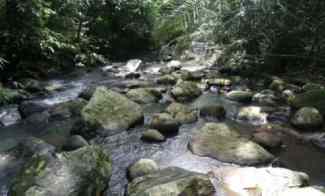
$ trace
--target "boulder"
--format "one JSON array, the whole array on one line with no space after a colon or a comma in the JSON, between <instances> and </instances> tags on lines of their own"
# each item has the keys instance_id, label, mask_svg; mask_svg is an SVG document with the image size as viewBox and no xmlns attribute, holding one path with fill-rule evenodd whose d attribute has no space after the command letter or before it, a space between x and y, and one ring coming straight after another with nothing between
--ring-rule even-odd
<instances>
[{"instance_id":1,"label":"boulder","mask_svg":"<svg viewBox=\"0 0 325 196\"><path fill-rule=\"evenodd\" d=\"M157 130L164 134L172 134L178 131L180 126L180 124L177 120L173 118L173 116L167 113L155 113L157 114L153 114L149 122L149 127Z\"/></svg>"},{"instance_id":2,"label":"boulder","mask_svg":"<svg viewBox=\"0 0 325 196\"><path fill-rule=\"evenodd\" d=\"M281 92L282 91L286 88L286 83L282 80L277 78L273 80L269 87L271 89L275 91Z\"/></svg>"},{"instance_id":3,"label":"boulder","mask_svg":"<svg viewBox=\"0 0 325 196\"><path fill-rule=\"evenodd\" d=\"M161 170L142 177L137 178L130 183L128 186L127 196L141 196L145 195L164 196L178 196L182 195L191 196L212 196L215 192L214 186L206 175L196 173L188 171L178 168L168 168Z\"/></svg>"},{"instance_id":4,"label":"boulder","mask_svg":"<svg viewBox=\"0 0 325 196\"><path fill-rule=\"evenodd\" d=\"M131 89L131 90L127 92L126 96L133 101L138 103L141 104L155 103L156 102L161 98L161 94L159 91L152 88L140 88L136 89Z\"/></svg>"},{"instance_id":5,"label":"boulder","mask_svg":"<svg viewBox=\"0 0 325 196\"><path fill-rule=\"evenodd\" d=\"M195 122L197 119L197 112L189 107L183 104L179 103L173 103L169 105L166 110L168 113L172 115L175 120L182 124L191 123Z\"/></svg>"},{"instance_id":6,"label":"boulder","mask_svg":"<svg viewBox=\"0 0 325 196\"><path fill-rule=\"evenodd\" d=\"M314 187L305 187L301 188L292 188L284 190L279 196L325 196L325 192L324 188Z\"/></svg>"},{"instance_id":7,"label":"boulder","mask_svg":"<svg viewBox=\"0 0 325 196\"><path fill-rule=\"evenodd\" d=\"M222 167L212 171L213 176L218 179L218 187L221 187L217 190L224 193L221 195L227 195L246 196L251 195L282 196L282 193L292 189L302 187L308 184L309 178L307 174L282 168L277 168L269 167L263 168L245 167L241 168L233 167ZM296 196L296 194L293 194L289 196Z\"/></svg>"},{"instance_id":8,"label":"boulder","mask_svg":"<svg viewBox=\"0 0 325 196\"><path fill-rule=\"evenodd\" d=\"M21 116L18 110L18 106L16 105L7 105L9 106L4 106L0 108L0 125L5 126L9 126L17 123L21 120Z\"/></svg>"},{"instance_id":9,"label":"boulder","mask_svg":"<svg viewBox=\"0 0 325 196\"><path fill-rule=\"evenodd\" d=\"M238 120L247 122L254 125L259 125L266 124L267 122L267 118L268 114L265 112L264 112L262 107L256 106L246 106L248 107L244 107L240 108L238 113L237 118Z\"/></svg>"},{"instance_id":10,"label":"boulder","mask_svg":"<svg viewBox=\"0 0 325 196\"><path fill-rule=\"evenodd\" d=\"M69 137L65 143L62 148L64 149L62 150L70 151L78 149L89 145L88 143L82 136L78 135L74 135L70 137Z\"/></svg>"},{"instance_id":11,"label":"boulder","mask_svg":"<svg viewBox=\"0 0 325 196\"><path fill-rule=\"evenodd\" d=\"M253 165L265 163L271 161L274 157L261 146L243 137L241 137L236 128L224 123L206 123L203 127L194 134L190 143L190 150L195 154L202 156L206 156L214 158L221 161L243 165Z\"/></svg>"},{"instance_id":12,"label":"boulder","mask_svg":"<svg viewBox=\"0 0 325 196\"><path fill-rule=\"evenodd\" d=\"M225 117L226 113L226 112L223 106L222 105L214 104L212 105L205 105L200 108L200 116L203 117L211 117L220 119Z\"/></svg>"},{"instance_id":13,"label":"boulder","mask_svg":"<svg viewBox=\"0 0 325 196\"><path fill-rule=\"evenodd\" d=\"M66 152L53 155L45 155L35 156L28 162L25 165L13 181L9 191L10 196L75 196L79 195L88 196L98 195L107 189L107 183L110 178L112 169L110 156L99 147L97 146L88 146L71 152Z\"/></svg>"},{"instance_id":14,"label":"boulder","mask_svg":"<svg viewBox=\"0 0 325 196\"><path fill-rule=\"evenodd\" d=\"M315 83L309 83L305 84L302 88L304 91L308 91L319 90L324 90L325 88L323 85Z\"/></svg>"},{"instance_id":15,"label":"boulder","mask_svg":"<svg viewBox=\"0 0 325 196\"><path fill-rule=\"evenodd\" d=\"M172 61L168 62L166 66L169 67L171 67L180 68L182 63L180 61L176 60L170 60Z\"/></svg>"},{"instance_id":16,"label":"boulder","mask_svg":"<svg viewBox=\"0 0 325 196\"><path fill-rule=\"evenodd\" d=\"M307 130L311 130L319 128L323 125L323 117L317 109L312 107L303 107L295 113L291 120L292 125L298 128Z\"/></svg>"},{"instance_id":17,"label":"boulder","mask_svg":"<svg viewBox=\"0 0 325 196\"><path fill-rule=\"evenodd\" d=\"M174 72L175 71L179 70L179 68L177 67L170 67L164 66L166 67L163 67L159 69L159 73L166 75L164 74L170 74Z\"/></svg>"},{"instance_id":18,"label":"boulder","mask_svg":"<svg viewBox=\"0 0 325 196\"><path fill-rule=\"evenodd\" d=\"M141 138L146 141L153 142L161 142L165 141L165 136L161 134L158 130L153 129L149 129L147 130L143 133Z\"/></svg>"},{"instance_id":19,"label":"boulder","mask_svg":"<svg viewBox=\"0 0 325 196\"><path fill-rule=\"evenodd\" d=\"M261 145L266 148L275 148L281 146L282 142L282 141L281 137L270 131L260 131L262 132L257 132L253 134L253 141Z\"/></svg>"},{"instance_id":20,"label":"boulder","mask_svg":"<svg viewBox=\"0 0 325 196\"><path fill-rule=\"evenodd\" d=\"M126 67L128 72L136 72L140 70L142 65L142 60L138 59L133 59L129 60L126 64Z\"/></svg>"},{"instance_id":21,"label":"boulder","mask_svg":"<svg viewBox=\"0 0 325 196\"><path fill-rule=\"evenodd\" d=\"M222 86L220 87L226 86L230 86L232 85L232 81L229 79L222 78L219 78L215 79L208 79L206 82L208 86Z\"/></svg>"},{"instance_id":22,"label":"boulder","mask_svg":"<svg viewBox=\"0 0 325 196\"><path fill-rule=\"evenodd\" d=\"M162 76L158 78L157 78L156 82L157 84L168 85L173 85L177 83L177 78L176 78L172 75L166 75Z\"/></svg>"},{"instance_id":23,"label":"boulder","mask_svg":"<svg viewBox=\"0 0 325 196\"><path fill-rule=\"evenodd\" d=\"M314 107L319 110L319 112L323 115L325 115L325 90L311 90L313 91L308 91L304 93L300 94L297 95L289 100L290 105L293 107L297 109L299 109L303 107Z\"/></svg>"},{"instance_id":24,"label":"boulder","mask_svg":"<svg viewBox=\"0 0 325 196\"><path fill-rule=\"evenodd\" d=\"M141 159L135 163L128 168L128 173L131 180L132 180L139 177L147 175L156 171L159 170L159 167L155 161L148 159Z\"/></svg>"},{"instance_id":25,"label":"boulder","mask_svg":"<svg viewBox=\"0 0 325 196\"><path fill-rule=\"evenodd\" d=\"M201 95L201 91L197 84L193 82L185 81L180 81L175 85L171 91L171 93L175 98L178 101L190 101L197 97Z\"/></svg>"},{"instance_id":26,"label":"boulder","mask_svg":"<svg viewBox=\"0 0 325 196\"><path fill-rule=\"evenodd\" d=\"M252 101L257 103L263 105L273 106L277 104L278 100L279 100L277 96L276 96L274 91L266 89L267 90L262 90L261 92L257 93L253 96Z\"/></svg>"},{"instance_id":27,"label":"boulder","mask_svg":"<svg viewBox=\"0 0 325 196\"><path fill-rule=\"evenodd\" d=\"M127 129L138 122L143 121L143 112L141 106L134 102L130 100L126 97L116 92L109 90L104 87L98 87L95 92L93 96L87 105L83 108L81 113L83 120L91 125L99 126L107 130L118 130Z\"/></svg>"},{"instance_id":28,"label":"boulder","mask_svg":"<svg viewBox=\"0 0 325 196\"><path fill-rule=\"evenodd\" d=\"M227 93L226 97L231 100L239 102L247 103L252 101L253 94L251 93L253 92L245 91L235 90L233 91L229 91L231 92Z\"/></svg>"},{"instance_id":29,"label":"boulder","mask_svg":"<svg viewBox=\"0 0 325 196\"><path fill-rule=\"evenodd\" d=\"M44 103L41 102L25 101L19 105L19 110L22 116L23 117L25 118L35 113L40 113L48 109L50 107Z\"/></svg>"}]
</instances>

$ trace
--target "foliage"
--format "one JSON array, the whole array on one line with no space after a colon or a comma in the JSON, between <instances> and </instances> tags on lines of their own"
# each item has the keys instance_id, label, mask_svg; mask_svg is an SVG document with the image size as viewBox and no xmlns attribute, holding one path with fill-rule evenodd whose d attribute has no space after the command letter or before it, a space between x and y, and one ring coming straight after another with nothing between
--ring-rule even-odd
<instances>
[{"instance_id":1,"label":"foliage","mask_svg":"<svg viewBox=\"0 0 325 196\"><path fill-rule=\"evenodd\" d=\"M208 0L169 0L162 8L164 18L158 26L158 31L162 34L170 32L167 38L157 33L158 38L163 37L160 41L166 43L171 42L181 36L195 32L203 25L208 25L210 29L214 29L214 34L215 42L223 45L226 50L225 59L220 63L243 64L255 65L265 64L272 68L280 68L280 71L290 65L304 64L313 64L315 65L324 63L325 58L325 38L323 35L325 31L324 13L325 7L325 2L320 0L312 1L276 0L222 0L218 1Z\"/></svg>"},{"instance_id":2,"label":"foliage","mask_svg":"<svg viewBox=\"0 0 325 196\"><path fill-rule=\"evenodd\" d=\"M142 49L147 49L150 45L150 34L153 23L154 16L156 12L155 1L147 0L143 1L135 0L131 0L127 1L123 0L0 0L0 24L2 28L0 30L0 42L3 43L0 47L0 54L10 62L10 66L6 66L6 69L2 73L4 79L13 73L32 72L43 70L47 71L53 68L65 68L70 67L75 64L75 56L82 55L89 57L94 53L100 53L106 56L122 55Z\"/></svg>"}]
</instances>

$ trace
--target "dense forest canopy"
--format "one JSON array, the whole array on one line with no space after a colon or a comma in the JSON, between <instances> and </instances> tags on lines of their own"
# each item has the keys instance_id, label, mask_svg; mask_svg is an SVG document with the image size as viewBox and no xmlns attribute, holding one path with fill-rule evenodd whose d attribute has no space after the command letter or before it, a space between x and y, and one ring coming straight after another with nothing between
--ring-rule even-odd
<instances>
[{"instance_id":1,"label":"dense forest canopy","mask_svg":"<svg viewBox=\"0 0 325 196\"><path fill-rule=\"evenodd\" d=\"M13 73L24 76L31 76L35 73L41 73L45 70L72 68L75 64L81 63L88 66L97 65L104 59L125 59L137 52L151 50L157 51L165 46L175 46L174 59L193 39L209 41L222 46L226 55L219 63L237 66L244 64L252 66L267 65L272 70L284 71L289 66L303 65L320 66L325 62L325 40L324 36L325 26L325 2L320 0L312 1L272 0L220 0L216 1L206 0L115 0L0 0L0 64L2 68L2 79L7 79Z\"/></svg>"}]
</instances>

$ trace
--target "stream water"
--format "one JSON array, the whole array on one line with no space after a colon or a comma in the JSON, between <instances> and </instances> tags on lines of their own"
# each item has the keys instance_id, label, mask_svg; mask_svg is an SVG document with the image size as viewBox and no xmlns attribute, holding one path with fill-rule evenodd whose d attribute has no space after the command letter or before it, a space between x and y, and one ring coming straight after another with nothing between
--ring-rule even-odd
<instances>
[{"instance_id":1,"label":"stream water","mask_svg":"<svg viewBox=\"0 0 325 196\"><path fill-rule=\"evenodd\" d=\"M205 173L210 171L214 168L224 166L229 164L205 157L200 157L192 154L188 149L188 143L193 132L207 121L218 121L215 119L199 119L196 123L183 125L177 135L169 138L164 143L148 143L141 140L141 135L145 128L141 125L130 130L104 137L98 137L91 142L100 144L111 151L113 162L113 173L107 194L111 196L123 196L127 182L126 171L128 166L141 158L150 158L156 160L159 165L163 168L173 166L179 167L193 171ZM46 122L36 125L27 123L23 120L11 125L0 128L0 196L8 196L7 192L10 181L22 164L21 160L6 153L9 149L14 147L23 139L30 136L39 137L56 146L61 146L67 135L61 131L69 129L74 119L65 119ZM160 67L156 62L146 67L143 76L139 79L124 79L116 77L114 73L103 73L101 69L90 72L83 72L78 74L66 76L61 78L44 82L49 85L53 85L60 86L60 90L48 96L35 98L29 101L36 103L46 104L49 108L61 103L76 99L82 91L89 87L93 86L104 85L116 89L125 89L131 86L143 85L156 86L153 81ZM325 185L325 154L319 149L308 143L301 142L293 137L286 136L284 142L285 148L277 152L272 152L278 159L278 164L284 167L305 172L310 175L312 185ZM196 104L218 103L224 106L227 112L227 119L228 123L235 123L244 128L247 134L251 133L255 128L256 123L248 121L243 122L236 119L237 112L243 105L228 100L216 93L210 92L206 92L191 104L194 108ZM153 113L162 111L167 107L165 103L145 105L145 118L150 116ZM265 118L259 125L269 123ZM13 109L18 106L12 106Z\"/></svg>"}]
</instances>

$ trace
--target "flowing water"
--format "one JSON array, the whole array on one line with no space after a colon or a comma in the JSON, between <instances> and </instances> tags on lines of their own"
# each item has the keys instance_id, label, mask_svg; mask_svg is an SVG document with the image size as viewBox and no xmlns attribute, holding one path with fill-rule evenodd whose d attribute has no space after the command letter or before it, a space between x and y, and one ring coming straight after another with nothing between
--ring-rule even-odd
<instances>
[{"instance_id":1,"label":"flowing water","mask_svg":"<svg viewBox=\"0 0 325 196\"><path fill-rule=\"evenodd\" d=\"M192 154L188 149L188 143L191 138L192 133L195 131L207 121L218 121L215 119L199 119L197 123L183 125L176 136L168 138L164 143L148 143L141 140L141 135L145 128L144 126L139 126L130 130L103 137L98 137L91 142L99 144L111 151L113 163L113 173L107 194L111 196L123 196L128 181L126 172L129 165L141 158L150 158L156 160L159 165L163 168L173 166L179 167L197 172L206 173L214 169L228 164L206 157L200 157ZM23 139L30 136L39 137L56 146L60 146L68 135L61 130L68 130L73 122L73 119L45 122L37 126L26 123L22 120L15 124L8 124L8 126L0 128L0 196L7 196L8 185L15 174L21 166L23 161L7 152L9 149L14 147ZM117 78L114 73L103 73L101 69L89 72L66 77L45 82L49 85L56 86L60 86L60 90L56 91L48 96L35 98L29 101L47 105L49 108L61 103L76 99L82 91L89 87L94 86L103 85L113 88L125 89L131 86L136 86L140 84L146 84L150 86L154 86L153 81L160 66L159 64L154 64L147 67L143 72L147 73L138 80ZM273 152L278 158L281 165L290 169L302 171L308 173L311 178L311 182L316 185L325 185L325 154L321 150L316 148L308 143L304 143L298 140L293 137L287 136L284 141L285 148L277 152ZM211 92L205 92L202 96L188 104L195 108L203 104L216 103L223 105L227 112L227 122L240 126L245 130L245 134L249 135L255 128L252 122L245 122L237 120L237 114L240 108L246 106L226 99L217 93ZM163 103L144 105L145 115L145 119L149 118L152 113L163 111L168 104ZM274 121L285 123L287 119L281 116ZM266 118L261 121L257 124L264 124L269 122Z\"/></svg>"}]
</instances>

